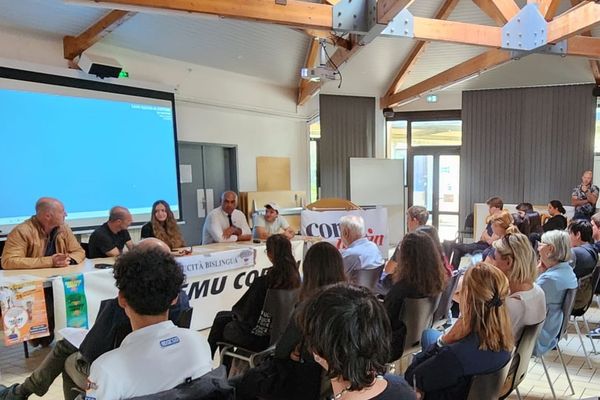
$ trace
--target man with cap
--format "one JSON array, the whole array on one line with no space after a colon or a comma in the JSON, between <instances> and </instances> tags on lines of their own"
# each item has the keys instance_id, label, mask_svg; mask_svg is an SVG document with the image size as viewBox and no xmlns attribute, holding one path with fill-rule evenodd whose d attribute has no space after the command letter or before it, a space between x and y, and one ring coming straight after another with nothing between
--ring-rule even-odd
<instances>
[{"instance_id":1,"label":"man with cap","mask_svg":"<svg viewBox=\"0 0 600 400\"><path fill-rule=\"evenodd\" d=\"M279 215L280 208L277 203L271 202L264 206L265 208L265 215L258 214L254 215L253 238L257 239L266 240L270 235L281 233L289 239L291 239L295 234L293 229L289 225L285 218Z\"/></svg>"},{"instance_id":2,"label":"man with cap","mask_svg":"<svg viewBox=\"0 0 600 400\"><path fill-rule=\"evenodd\" d=\"M221 197L221 206L212 210L207 216L204 223L202 235L202 245L214 243L244 241L251 240L251 231L245 216L241 211L236 209L238 197L236 193L232 191L225 191Z\"/></svg>"}]
</instances>

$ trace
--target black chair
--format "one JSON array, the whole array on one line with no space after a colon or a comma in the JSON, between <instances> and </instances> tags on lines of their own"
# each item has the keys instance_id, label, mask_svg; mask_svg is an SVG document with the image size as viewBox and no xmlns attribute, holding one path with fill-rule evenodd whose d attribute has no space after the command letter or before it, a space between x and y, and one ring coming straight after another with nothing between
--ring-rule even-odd
<instances>
[{"instance_id":1,"label":"black chair","mask_svg":"<svg viewBox=\"0 0 600 400\"><path fill-rule=\"evenodd\" d=\"M438 306L433 315L433 320L432 327L436 329L442 327L450 321L450 317L449 315L452 305L452 299L453 295L456 290L459 281L461 276L463 275L463 271L459 270L454 270L444 291L442 292Z\"/></svg>"},{"instance_id":2,"label":"black chair","mask_svg":"<svg viewBox=\"0 0 600 400\"><path fill-rule=\"evenodd\" d=\"M350 273L349 281L353 284L358 286L362 286L374 291L378 282L380 278L385 265L383 264L377 268L369 269L363 269L355 270Z\"/></svg>"},{"instance_id":3,"label":"black chair","mask_svg":"<svg viewBox=\"0 0 600 400\"><path fill-rule=\"evenodd\" d=\"M571 394L574 395L575 393L562 353L559 344L560 340L567 337L567 331L571 314L575 300L577 288L567 289L564 297L562 306L563 318L562 324L557 337L556 348L571 390ZM556 395L542 354L539 357L545 372L554 399L556 400Z\"/></svg>"},{"instance_id":4,"label":"black chair","mask_svg":"<svg viewBox=\"0 0 600 400\"><path fill-rule=\"evenodd\" d=\"M591 370L593 368L586 348L584 344L583 337L579 328L579 324L577 318L581 317L587 332L589 334L590 330L585 314L589 308L592 302L594 294L594 289L597 285L600 277L600 266L597 265L594 269L592 273L578 279L578 288L574 303L573 309L570 314L573 318L573 322L586 358L588 366ZM590 337L590 341L592 346L593 352L597 353L593 338Z\"/></svg>"},{"instance_id":5,"label":"black chair","mask_svg":"<svg viewBox=\"0 0 600 400\"><path fill-rule=\"evenodd\" d=\"M182 383L174 388L154 394L135 397L128 400L196 400L200 399L221 400L235 400L235 388L231 386L227 380L225 368L222 366L196 379Z\"/></svg>"},{"instance_id":6,"label":"black chair","mask_svg":"<svg viewBox=\"0 0 600 400\"><path fill-rule=\"evenodd\" d=\"M529 219L530 227L530 233L535 233L542 234L543 230L541 220L541 216L538 212L534 211L535 212L530 212L526 214Z\"/></svg>"},{"instance_id":7,"label":"black chair","mask_svg":"<svg viewBox=\"0 0 600 400\"><path fill-rule=\"evenodd\" d=\"M85 253L86 258L89 258L89 243L81 242L80 244Z\"/></svg>"},{"instance_id":8,"label":"black chair","mask_svg":"<svg viewBox=\"0 0 600 400\"><path fill-rule=\"evenodd\" d=\"M190 328L193 314L193 307L190 307L180 312L179 318L176 324L178 327L183 328L189 329Z\"/></svg>"},{"instance_id":9,"label":"black chair","mask_svg":"<svg viewBox=\"0 0 600 400\"><path fill-rule=\"evenodd\" d=\"M257 327L262 325L265 329L264 333L270 335L270 347L263 351L257 352L249 350L231 343L218 342L220 349L220 364L224 365L226 357L246 361L251 369L258 364L258 360L262 360L272 353L277 342L283 333L288 324L298 299L299 289L290 290L274 289L269 289L266 296L260 318Z\"/></svg>"},{"instance_id":10,"label":"black chair","mask_svg":"<svg viewBox=\"0 0 600 400\"><path fill-rule=\"evenodd\" d=\"M511 394L513 390L515 390L519 399L522 399L518 390L518 386L523 380L527 373L530 360L539 334L543 325L544 321L542 321L536 324L525 326L520 337L513 355L510 366L507 379L505 382L505 393L500 396L500 400L503 400Z\"/></svg>"},{"instance_id":11,"label":"black chair","mask_svg":"<svg viewBox=\"0 0 600 400\"><path fill-rule=\"evenodd\" d=\"M441 294L436 296L421 298L406 298L399 317L406 327L406 334L403 352L399 360L387 364L387 368L388 372L393 373L397 371L403 373L408 364L402 362L404 358L413 354L421 350L420 345L421 336L423 331L432 327L434 313L440 303Z\"/></svg>"},{"instance_id":12,"label":"black chair","mask_svg":"<svg viewBox=\"0 0 600 400\"><path fill-rule=\"evenodd\" d=\"M486 374L476 375L471 378L468 394L466 400L488 400L497 399L502 386L507 376L511 363L510 359L504 366L496 371Z\"/></svg>"}]
</instances>

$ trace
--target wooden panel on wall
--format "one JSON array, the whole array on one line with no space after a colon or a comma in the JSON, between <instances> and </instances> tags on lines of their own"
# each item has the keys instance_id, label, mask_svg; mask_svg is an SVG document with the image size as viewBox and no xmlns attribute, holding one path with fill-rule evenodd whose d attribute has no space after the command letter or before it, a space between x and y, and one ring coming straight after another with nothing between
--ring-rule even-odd
<instances>
[{"instance_id":1,"label":"wooden panel on wall","mask_svg":"<svg viewBox=\"0 0 600 400\"><path fill-rule=\"evenodd\" d=\"M257 191L264 191L291 190L290 159L286 157L256 157L257 179Z\"/></svg>"}]
</instances>

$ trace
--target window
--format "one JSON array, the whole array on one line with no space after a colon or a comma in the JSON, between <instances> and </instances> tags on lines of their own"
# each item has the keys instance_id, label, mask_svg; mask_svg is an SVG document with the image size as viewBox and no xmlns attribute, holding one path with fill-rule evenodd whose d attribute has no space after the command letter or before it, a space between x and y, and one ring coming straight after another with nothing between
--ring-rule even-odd
<instances>
[{"instance_id":1,"label":"window","mask_svg":"<svg viewBox=\"0 0 600 400\"><path fill-rule=\"evenodd\" d=\"M458 120L448 121L416 121L411 123L411 146L415 147L420 146L460 146L462 139L462 121Z\"/></svg>"},{"instance_id":2,"label":"window","mask_svg":"<svg viewBox=\"0 0 600 400\"><path fill-rule=\"evenodd\" d=\"M319 195L320 182L319 169L319 141L321 136L320 127L320 123L317 119L317 121L309 124L309 140L310 180L310 202L318 201Z\"/></svg>"}]
</instances>

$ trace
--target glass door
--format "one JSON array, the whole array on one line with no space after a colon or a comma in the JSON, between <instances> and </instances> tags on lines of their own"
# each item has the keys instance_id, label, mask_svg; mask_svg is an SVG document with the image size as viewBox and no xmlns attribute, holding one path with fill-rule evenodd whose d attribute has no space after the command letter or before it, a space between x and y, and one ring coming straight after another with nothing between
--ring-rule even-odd
<instances>
[{"instance_id":1,"label":"glass door","mask_svg":"<svg viewBox=\"0 0 600 400\"><path fill-rule=\"evenodd\" d=\"M412 160L413 177L411 199L411 205L424 205L430 212L430 223L438 229L441 240L453 240L459 227L459 193L460 171L460 157L458 149L448 148L421 147L413 149Z\"/></svg>"}]
</instances>

